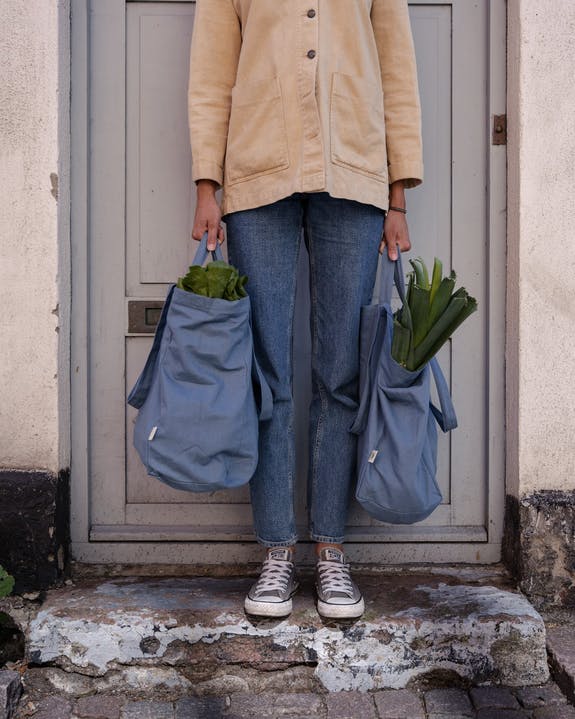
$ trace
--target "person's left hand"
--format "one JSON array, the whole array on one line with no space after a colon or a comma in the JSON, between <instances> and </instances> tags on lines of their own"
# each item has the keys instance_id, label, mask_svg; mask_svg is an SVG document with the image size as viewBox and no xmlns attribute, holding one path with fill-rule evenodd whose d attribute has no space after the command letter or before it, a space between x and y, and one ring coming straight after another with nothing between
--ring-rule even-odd
<instances>
[{"instance_id":1,"label":"person's left hand","mask_svg":"<svg viewBox=\"0 0 575 719\"><path fill-rule=\"evenodd\" d=\"M402 253L411 249L408 227L405 214L392 210L387 212L384 223L384 233L379 248L380 255L384 252L385 247L387 246L388 256L390 260L397 260L397 244Z\"/></svg>"}]
</instances>

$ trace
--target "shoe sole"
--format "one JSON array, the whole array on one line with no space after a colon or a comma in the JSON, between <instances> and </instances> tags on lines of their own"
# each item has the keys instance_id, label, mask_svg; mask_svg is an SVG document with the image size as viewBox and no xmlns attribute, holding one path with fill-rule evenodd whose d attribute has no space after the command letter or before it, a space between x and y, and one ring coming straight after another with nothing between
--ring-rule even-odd
<instances>
[{"instance_id":1,"label":"shoe sole","mask_svg":"<svg viewBox=\"0 0 575 719\"><path fill-rule=\"evenodd\" d=\"M271 602L255 601L246 596L244 606L246 613L256 616L277 617L286 616L292 612L292 600L291 598L283 602Z\"/></svg>"},{"instance_id":2,"label":"shoe sole","mask_svg":"<svg viewBox=\"0 0 575 719\"><path fill-rule=\"evenodd\" d=\"M362 597L356 604L335 604L324 602L318 599L317 604L317 610L320 615L325 618L334 618L339 619L360 617L365 612L365 605L364 600Z\"/></svg>"}]
</instances>

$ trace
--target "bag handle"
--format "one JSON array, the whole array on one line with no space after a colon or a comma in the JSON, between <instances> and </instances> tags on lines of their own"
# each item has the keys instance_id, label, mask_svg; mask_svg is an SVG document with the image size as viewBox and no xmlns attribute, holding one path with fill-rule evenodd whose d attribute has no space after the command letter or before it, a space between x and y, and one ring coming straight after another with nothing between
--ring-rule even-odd
<instances>
[{"instance_id":1,"label":"bag handle","mask_svg":"<svg viewBox=\"0 0 575 719\"><path fill-rule=\"evenodd\" d=\"M400 300L404 303L406 298L405 291L405 284L401 254L399 246L397 244L397 260L390 260L386 248L382 254L380 275L379 296L379 304L391 304L391 299L394 282L399 294Z\"/></svg>"},{"instance_id":2,"label":"bag handle","mask_svg":"<svg viewBox=\"0 0 575 719\"><path fill-rule=\"evenodd\" d=\"M372 389L375 385L378 368L378 363L372 358L376 344L380 345L381 323L378 322L370 340L367 356L364 360L370 372L362 389L357 414L349 430L351 433L359 435L365 430L371 398ZM399 246L397 246L398 254L397 261L390 260L386 250L382 255L380 266L379 296L374 304L391 304L391 296L394 280L403 302L405 299L405 291L403 277L403 271Z\"/></svg>"},{"instance_id":3,"label":"bag handle","mask_svg":"<svg viewBox=\"0 0 575 719\"><path fill-rule=\"evenodd\" d=\"M208 254L207 244L208 238L208 232L206 231L203 235L191 265L203 265L207 258ZM212 260L224 260L220 243L217 242L215 250L211 251Z\"/></svg>"},{"instance_id":4,"label":"bag handle","mask_svg":"<svg viewBox=\"0 0 575 719\"><path fill-rule=\"evenodd\" d=\"M437 389L441 410L439 409L430 401L430 408L443 432L446 432L456 428L458 424L457 418L448 386L436 356L429 361Z\"/></svg>"},{"instance_id":5,"label":"bag handle","mask_svg":"<svg viewBox=\"0 0 575 719\"><path fill-rule=\"evenodd\" d=\"M254 395L258 412L259 421L266 421L271 419L273 410L273 400L271 390L265 378L252 348L252 382L254 390Z\"/></svg>"}]
</instances>

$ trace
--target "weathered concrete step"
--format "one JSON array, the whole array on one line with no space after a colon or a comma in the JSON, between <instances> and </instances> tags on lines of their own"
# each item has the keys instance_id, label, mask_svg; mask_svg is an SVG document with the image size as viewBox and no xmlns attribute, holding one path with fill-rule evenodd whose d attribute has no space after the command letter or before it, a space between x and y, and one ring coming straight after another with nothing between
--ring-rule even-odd
<instances>
[{"instance_id":1,"label":"weathered concrete step","mask_svg":"<svg viewBox=\"0 0 575 719\"><path fill-rule=\"evenodd\" d=\"M31 664L52 665L51 676L76 674L75 682L92 682L92 690L105 690L119 685L136 690L153 686L164 695L177 696L184 692L255 691L278 686L335 691L407 687L431 674L479 684L533 685L548 680L545 627L542 618L521 593L483 582L465 582L457 573L411 572L356 576L366 598L366 613L356 622L325 622L315 611L312 577L304 578L290 617L282 620L256 620L243 614L243 600L253 578L142 578L126 577L104 580L85 580L79 585L50 591L39 612L29 623L27 649Z\"/></svg>"},{"instance_id":2,"label":"weathered concrete step","mask_svg":"<svg viewBox=\"0 0 575 719\"><path fill-rule=\"evenodd\" d=\"M3 669L0 669L0 719L10 719L15 711L22 689L20 675L16 672Z\"/></svg>"},{"instance_id":3,"label":"weathered concrete step","mask_svg":"<svg viewBox=\"0 0 575 719\"><path fill-rule=\"evenodd\" d=\"M543 617L546 625L547 645L550 666L553 677L571 703L575 704L575 613L572 608L552 608L544 612Z\"/></svg>"}]
</instances>

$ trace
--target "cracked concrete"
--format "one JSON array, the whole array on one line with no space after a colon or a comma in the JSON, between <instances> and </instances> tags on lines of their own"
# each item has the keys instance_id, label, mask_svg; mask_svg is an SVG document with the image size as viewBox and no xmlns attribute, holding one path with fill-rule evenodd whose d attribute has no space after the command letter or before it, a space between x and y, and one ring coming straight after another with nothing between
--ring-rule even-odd
<instances>
[{"instance_id":1,"label":"cracked concrete","mask_svg":"<svg viewBox=\"0 0 575 719\"><path fill-rule=\"evenodd\" d=\"M544 682L548 679L544 625L540 616L523 595L496 584L466 583L453 572L385 574L357 577L366 599L366 613L356 622L324 622L314 608L311 578L303 581L290 618L272 621L247 617L243 611L243 598L252 580L243 578L116 578L103 581L85 579L81 585L51 591L27 627L29 663L36 665L58 667L68 673L90 677L92 690L119 680L136 693L142 681L154 682L165 695L178 696L193 684L202 693L216 693L223 684L237 684L238 691L257 690L263 677L300 669L302 685L316 686L325 691L352 690L364 691L410 686L434 672L443 672L477 684L502 683L514 686Z\"/></svg>"}]
</instances>

